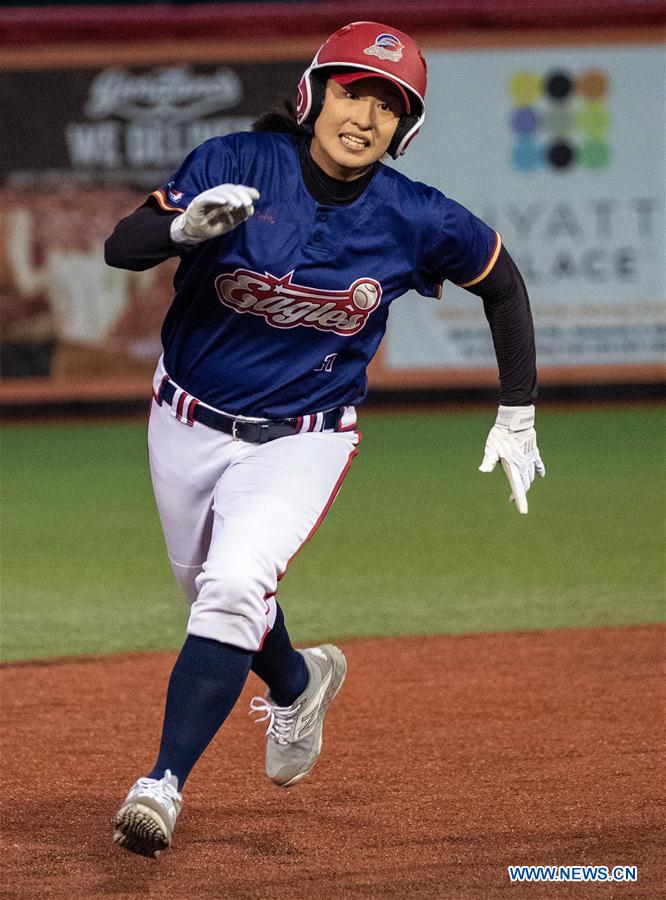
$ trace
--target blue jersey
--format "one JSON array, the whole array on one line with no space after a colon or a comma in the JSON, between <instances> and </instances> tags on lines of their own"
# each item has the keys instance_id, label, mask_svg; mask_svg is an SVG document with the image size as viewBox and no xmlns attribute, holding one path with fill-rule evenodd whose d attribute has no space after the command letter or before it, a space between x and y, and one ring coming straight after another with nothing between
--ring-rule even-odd
<instances>
[{"instance_id":1,"label":"blue jersey","mask_svg":"<svg viewBox=\"0 0 666 900\"><path fill-rule=\"evenodd\" d=\"M445 278L466 287L480 281L491 269L500 251L500 236L465 208L434 189L380 164L363 194L348 205L324 206L317 203L304 186L295 137L283 133L249 132L211 139L192 151L166 186L153 195L164 209L184 210L196 195L216 185L233 182L260 190L254 216L225 235L183 252L175 278L175 296L162 330L166 369L175 382L205 403L233 414L273 418L296 416L361 402L367 390L366 369L385 332L390 303L413 288L428 298L439 296Z\"/></svg>"}]
</instances>

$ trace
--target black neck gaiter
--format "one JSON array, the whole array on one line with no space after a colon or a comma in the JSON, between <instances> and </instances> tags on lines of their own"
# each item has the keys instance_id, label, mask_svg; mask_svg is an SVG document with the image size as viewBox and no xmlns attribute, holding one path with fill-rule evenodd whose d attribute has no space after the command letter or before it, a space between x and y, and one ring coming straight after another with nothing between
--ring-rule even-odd
<instances>
[{"instance_id":1,"label":"black neck gaiter","mask_svg":"<svg viewBox=\"0 0 666 900\"><path fill-rule=\"evenodd\" d=\"M310 143L311 139L309 136L298 142L301 171L307 190L320 205L333 206L349 204L359 198L370 182L377 168L377 164L373 165L365 174L352 181L341 181L330 176L321 169L313 159L310 152Z\"/></svg>"}]
</instances>

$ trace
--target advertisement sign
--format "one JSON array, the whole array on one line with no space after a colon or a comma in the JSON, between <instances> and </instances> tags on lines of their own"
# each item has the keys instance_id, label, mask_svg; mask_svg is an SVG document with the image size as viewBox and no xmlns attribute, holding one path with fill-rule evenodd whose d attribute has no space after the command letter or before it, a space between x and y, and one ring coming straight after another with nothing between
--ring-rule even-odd
<instances>
[{"instance_id":1,"label":"advertisement sign","mask_svg":"<svg viewBox=\"0 0 666 900\"><path fill-rule=\"evenodd\" d=\"M660 363L666 358L666 137L665 124L666 54L663 46L586 46L513 51L429 52L428 122L399 167L413 178L426 180L463 204L498 230L526 280L534 313L540 371L553 367ZM385 367L396 373L417 369L477 368L495 365L488 326L477 298L447 282L440 305L412 295L393 306L384 358Z\"/></svg>"},{"instance_id":2,"label":"advertisement sign","mask_svg":"<svg viewBox=\"0 0 666 900\"><path fill-rule=\"evenodd\" d=\"M3 140L0 146L0 182L13 187L68 183L134 186L149 190L162 183L189 151L208 138L249 129L253 121L282 97L292 97L304 63L286 61L281 62L223 65L184 64L153 66L129 66L0 72L0 88Z\"/></svg>"},{"instance_id":3,"label":"advertisement sign","mask_svg":"<svg viewBox=\"0 0 666 900\"><path fill-rule=\"evenodd\" d=\"M250 128L253 121L282 98L291 96L305 63L288 61L267 63L138 66L0 71L0 110L3 138L0 150L0 373L5 380L35 377L67 378L151 372L160 353L160 325L170 302L175 261L138 273L109 268L104 263L103 244L117 222L143 202L147 194L167 180L189 151L208 138Z\"/></svg>"}]
</instances>

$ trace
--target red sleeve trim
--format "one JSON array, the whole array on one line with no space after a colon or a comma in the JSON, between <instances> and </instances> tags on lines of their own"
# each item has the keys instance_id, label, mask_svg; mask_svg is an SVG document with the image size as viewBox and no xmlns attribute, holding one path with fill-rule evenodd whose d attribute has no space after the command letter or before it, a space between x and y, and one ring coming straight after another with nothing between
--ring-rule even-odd
<instances>
[{"instance_id":1,"label":"red sleeve trim","mask_svg":"<svg viewBox=\"0 0 666 900\"><path fill-rule=\"evenodd\" d=\"M499 233L496 232L496 238L494 248L488 261L482 271L473 279L464 283L458 283L458 286L465 288L473 286L482 281L492 270L497 260L502 246L502 242Z\"/></svg>"},{"instance_id":2,"label":"red sleeve trim","mask_svg":"<svg viewBox=\"0 0 666 900\"><path fill-rule=\"evenodd\" d=\"M163 210L171 212L185 212L184 208L173 206L169 204L163 191L158 189L152 192L150 196L154 197Z\"/></svg>"}]
</instances>

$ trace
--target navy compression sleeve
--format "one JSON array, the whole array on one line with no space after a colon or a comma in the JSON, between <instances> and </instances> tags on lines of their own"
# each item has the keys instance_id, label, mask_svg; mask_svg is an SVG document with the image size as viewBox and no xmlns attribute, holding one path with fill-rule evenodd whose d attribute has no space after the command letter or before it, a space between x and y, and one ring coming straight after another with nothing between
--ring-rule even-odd
<instances>
[{"instance_id":1,"label":"navy compression sleeve","mask_svg":"<svg viewBox=\"0 0 666 900\"><path fill-rule=\"evenodd\" d=\"M105 261L109 266L137 271L149 269L171 257L178 256L180 250L170 239L170 224L179 213L168 213L159 209L151 197L147 202L117 224L113 232L105 243Z\"/></svg>"},{"instance_id":2,"label":"navy compression sleeve","mask_svg":"<svg viewBox=\"0 0 666 900\"><path fill-rule=\"evenodd\" d=\"M515 263L503 246L496 262L490 273L481 282L467 289L483 299L484 311L490 327L499 370L500 386L499 403L510 406L530 405L537 397L537 381L534 330L528 294L524 281Z\"/></svg>"}]
</instances>

